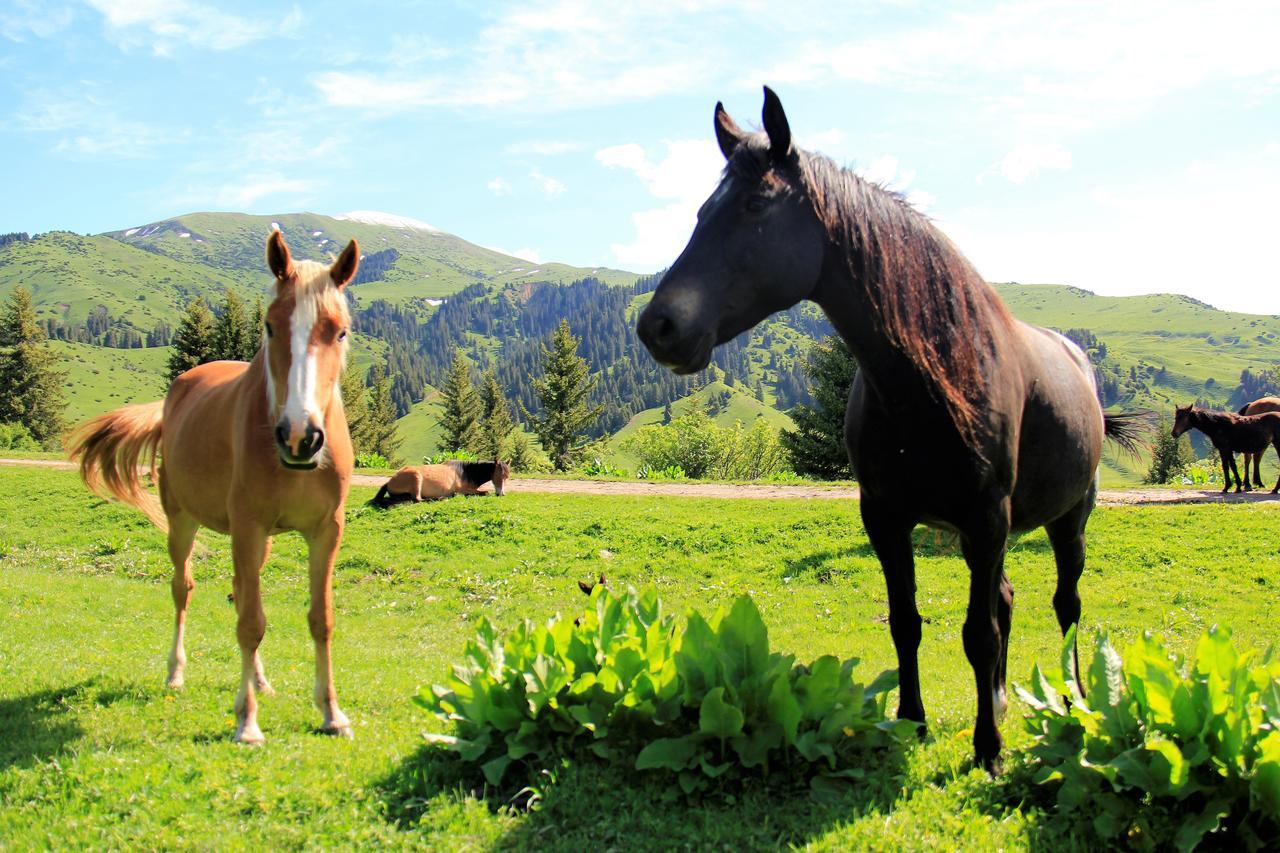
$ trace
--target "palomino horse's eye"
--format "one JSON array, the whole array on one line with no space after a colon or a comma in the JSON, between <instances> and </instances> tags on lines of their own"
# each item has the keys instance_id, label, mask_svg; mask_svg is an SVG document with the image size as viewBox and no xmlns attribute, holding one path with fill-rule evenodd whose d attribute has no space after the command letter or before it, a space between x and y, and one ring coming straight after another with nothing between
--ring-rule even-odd
<instances>
[{"instance_id":1,"label":"palomino horse's eye","mask_svg":"<svg viewBox=\"0 0 1280 853\"><path fill-rule=\"evenodd\" d=\"M265 323L265 331L268 338L273 337L273 329L270 323Z\"/></svg>"},{"instance_id":2,"label":"palomino horse's eye","mask_svg":"<svg viewBox=\"0 0 1280 853\"><path fill-rule=\"evenodd\" d=\"M344 329L345 330L340 331L336 339L340 342L346 339L348 334L348 330Z\"/></svg>"},{"instance_id":3,"label":"palomino horse's eye","mask_svg":"<svg viewBox=\"0 0 1280 853\"><path fill-rule=\"evenodd\" d=\"M746 207L749 212L760 212L764 210L768 203L768 198L761 194L754 194L749 196L746 202Z\"/></svg>"}]
</instances>

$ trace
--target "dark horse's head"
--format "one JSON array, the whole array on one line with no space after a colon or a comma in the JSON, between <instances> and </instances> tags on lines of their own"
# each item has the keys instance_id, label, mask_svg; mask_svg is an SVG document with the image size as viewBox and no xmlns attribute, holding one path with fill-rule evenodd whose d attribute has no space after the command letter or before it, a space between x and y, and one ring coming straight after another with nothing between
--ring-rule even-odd
<instances>
[{"instance_id":1,"label":"dark horse's head","mask_svg":"<svg viewBox=\"0 0 1280 853\"><path fill-rule=\"evenodd\" d=\"M774 312L791 307L812 293L821 269L827 232L802 188L799 152L793 147L788 122L779 98L767 86L764 90L763 132L751 134L742 131L720 104L716 104L714 122L717 141L728 163L720 184L699 210L697 224L688 244L659 284L652 300L640 316L637 329L640 338L656 360L680 374L694 373L708 366L714 346L733 338Z\"/></svg>"},{"instance_id":2,"label":"dark horse's head","mask_svg":"<svg viewBox=\"0 0 1280 853\"><path fill-rule=\"evenodd\" d=\"M1192 415L1193 405L1188 405L1184 407L1175 407L1175 415L1174 424L1172 430L1172 437L1177 438L1192 428Z\"/></svg>"}]
</instances>

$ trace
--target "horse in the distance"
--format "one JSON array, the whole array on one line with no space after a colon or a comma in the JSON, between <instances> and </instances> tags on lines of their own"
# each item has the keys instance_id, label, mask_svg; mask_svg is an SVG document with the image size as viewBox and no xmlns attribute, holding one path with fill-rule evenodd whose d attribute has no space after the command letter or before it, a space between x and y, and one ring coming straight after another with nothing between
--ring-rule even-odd
<instances>
[{"instance_id":1,"label":"horse in the distance","mask_svg":"<svg viewBox=\"0 0 1280 853\"><path fill-rule=\"evenodd\" d=\"M457 460L439 464L403 467L379 488L371 503L384 508L400 502L443 499L457 495L483 495L488 492L481 487L492 481L496 497L504 495L504 483L510 477L510 464L501 460L465 462Z\"/></svg>"},{"instance_id":2,"label":"horse in the distance","mask_svg":"<svg viewBox=\"0 0 1280 853\"><path fill-rule=\"evenodd\" d=\"M922 621L916 606L911 532L919 523L957 532L972 577L962 644L975 674L978 703L974 739L977 762L993 770L1002 747L996 719L1005 709L1005 672L1014 593L1003 566L1010 533L1044 526L1057 563L1056 616L1064 633L1081 618L1077 586L1085 564L1085 525L1095 500L1104 435L1132 449L1140 432L1136 415L1103 415L1091 367L1082 350L1060 334L1018 321L945 235L901 198L818 155L795 148L781 101L766 87L762 133L745 133L717 103L714 118L715 136L728 163L719 185L702 206L690 242L663 278L638 322L638 334L655 359L681 375L705 369L715 346L732 339L768 316L807 298L819 304L860 364L847 409L846 442L861 490L861 515L887 581L891 631L900 664L900 717L925 724L917 657Z\"/></svg>"},{"instance_id":3,"label":"horse in the distance","mask_svg":"<svg viewBox=\"0 0 1280 853\"><path fill-rule=\"evenodd\" d=\"M1245 405L1238 411L1238 415L1254 415L1269 412L1280 412L1280 397L1268 396L1253 401ZM1249 467L1252 462L1253 472L1252 483L1259 488L1265 488L1260 475L1260 465L1264 453L1262 451L1255 453L1244 453L1245 463L1245 481L1249 481Z\"/></svg>"},{"instance_id":4,"label":"horse in the distance","mask_svg":"<svg viewBox=\"0 0 1280 853\"><path fill-rule=\"evenodd\" d=\"M1248 466L1250 455L1262 456L1268 446L1274 447L1280 457L1280 412L1268 412L1252 415L1244 415L1208 410L1189 405L1184 407L1176 407L1172 435L1176 438L1191 429L1197 429L1206 435L1220 455L1224 478L1223 494L1230 492L1234 476L1235 492L1250 491ZM1245 453L1245 476L1242 482L1235 459L1235 453ZM1272 494L1280 493L1280 479L1278 479Z\"/></svg>"},{"instance_id":5,"label":"horse in the distance","mask_svg":"<svg viewBox=\"0 0 1280 853\"><path fill-rule=\"evenodd\" d=\"M175 632L169 662L168 687L181 687L185 668L184 633L187 608L195 585L189 558L200 526L231 535L234 569L233 590L242 662L240 685L235 701L236 741L256 745L264 740L257 718L257 692L271 694L258 651L266 626L259 575L269 553L272 535L289 529L303 534L309 549L310 599L309 625L315 648L315 702L323 716L321 732L351 737L351 725L337 704L330 655L333 620L331 578L344 527L344 507L353 466L353 454L338 386L347 351L350 319L343 288L356 274L360 253L353 239L332 265L293 260L279 230L267 240L267 263L275 278L274 297L266 312L263 344L251 363L224 361L202 364L177 377L163 401L124 407L87 422L73 438L69 450L89 488L137 507L168 533L168 548L174 571L171 588L176 611ZM155 480L157 450L159 505L139 482L138 462L147 456Z\"/></svg>"}]
</instances>

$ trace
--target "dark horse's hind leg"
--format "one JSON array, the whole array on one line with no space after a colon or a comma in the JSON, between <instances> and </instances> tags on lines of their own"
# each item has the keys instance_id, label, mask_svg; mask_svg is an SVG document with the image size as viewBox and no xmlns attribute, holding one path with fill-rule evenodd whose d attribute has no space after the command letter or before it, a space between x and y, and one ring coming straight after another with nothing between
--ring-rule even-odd
<instances>
[{"instance_id":1,"label":"dark horse's hind leg","mask_svg":"<svg viewBox=\"0 0 1280 853\"><path fill-rule=\"evenodd\" d=\"M1006 685L1008 649L1011 627L1014 591L1006 572L1002 572L996 606L997 623L999 628L1001 641L1000 657L997 669L997 691L995 712L998 718L1002 718L1007 708Z\"/></svg>"},{"instance_id":2,"label":"dark horse's hind leg","mask_svg":"<svg viewBox=\"0 0 1280 853\"><path fill-rule=\"evenodd\" d=\"M1266 487L1261 478L1260 471L1260 464L1265 452L1264 450L1257 453L1246 455L1246 478L1248 478L1248 461L1252 458L1253 468L1253 482L1256 487L1260 489Z\"/></svg>"},{"instance_id":3,"label":"dark horse's hind leg","mask_svg":"<svg viewBox=\"0 0 1280 853\"><path fill-rule=\"evenodd\" d=\"M1094 504L1096 489L1091 486L1085 498L1065 515L1046 525L1045 529L1053 549L1057 570L1057 586L1053 599L1055 614L1063 634L1079 622L1082 608L1078 590L1078 583L1084 571L1086 550L1085 525ZM1084 689L1080 676L1078 652L1073 649L1076 680L1083 695Z\"/></svg>"},{"instance_id":4,"label":"dark horse's hind leg","mask_svg":"<svg viewBox=\"0 0 1280 853\"><path fill-rule=\"evenodd\" d=\"M873 500L864 497L860 504L862 518L871 544L881 563L888 594L890 629L899 663L899 697L898 719L910 719L921 724L920 733L922 737L926 730L925 715L920 692L918 665L918 649L921 638L921 618L915 603L915 574L911 535L915 523L896 514L881 511Z\"/></svg>"},{"instance_id":5,"label":"dark horse's hind leg","mask_svg":"<svg viewBox=\"0 0 1280 853\"><path fill-rule=\"evenodd\" d=\"M997 770L1002 741L997 722L997 709L1004 703L1001 670L1005 641L1002 635L1001 602L1005 577L1003 567L1010 525L1009 520L1010 500L1005 495L988 513L962 532L962 549L970 571L970 594L967 614L962 633L966 655L974 670L977 693L977 716L974 727L974 747L977 764L991 772Z\"/></svg>"}]
</instances>

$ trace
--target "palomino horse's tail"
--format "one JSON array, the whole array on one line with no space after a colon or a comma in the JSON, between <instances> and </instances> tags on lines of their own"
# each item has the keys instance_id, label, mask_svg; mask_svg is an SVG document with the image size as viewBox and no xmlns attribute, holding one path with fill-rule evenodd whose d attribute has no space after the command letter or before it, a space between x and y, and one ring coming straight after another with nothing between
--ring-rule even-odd
<instances>
[{"instance_id":1,"label":"palomino horse's tail","mask_svg":"<svg viewBox=\"0 0 1280 853\"><path fill-rule=\"evenodd\" d=\"M156 477L156 456L160 444L163 401L126 406L87 421L70 437L67 448L72 460L78 462L82 478L91 491L104 497L117 499L138 509L162 530L167 530L167 520L156 497L147 491L140 481L138 464L146 456L152 479Z\"/></svg>"},{"instance_id":2,"label":"palomino horse's tail","mask_svg":"<svg viewBox=\"0 0 1280 853\"><path fill-rule=\"evenodd\" d=\"M1137 454L1147 433L1146 424L1148 413L1144 412L1125 412L1127 413L1104 414L1105 436L1112 440L1124 450L1131 454Z\"/></svg>"}]
</instances>

